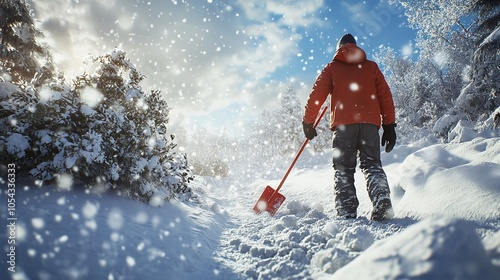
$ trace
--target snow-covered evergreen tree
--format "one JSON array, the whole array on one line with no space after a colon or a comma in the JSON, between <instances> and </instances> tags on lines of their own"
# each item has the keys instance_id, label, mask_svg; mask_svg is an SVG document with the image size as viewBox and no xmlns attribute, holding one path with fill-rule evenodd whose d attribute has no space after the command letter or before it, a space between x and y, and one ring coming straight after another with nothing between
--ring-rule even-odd
<instances>
[{"instance_id":1,"label":"snow-covered evergreen tree","mask_svg":"<svg viewBox=\"0 0 500 280\"><path fill-rule=\"evenodd\" d=\"M192 178L191 172L187 164L187 159L185 155L175 153L172 149L176 146L173 141L174 137L167 134L167 127L170 109L159 91L143 92L140 83L144 78L127 58L125 52L116 49L111 52L93 59L100 64L93 76L84 75L79 79L86 82L79 86L81 98L90 106L95 102L94 109L100 117L92 130L102 136L101 148L105 157L104 161L106 170L105 181L131 196L143 200L149 200L156 195L168 200L178 194L189 192L187 184Z\"/></svg>"},{"instance_id":2,"label":"snow-covered evergreen tree","mask_svg":"<svg viewBox=\"0 0 500 280\"><path fill-rule=\"evenodd\" d=\"M55 69L49 49L37 41L37 37L42 36L41 32L36 29L31 14L31 10L29 6L25 1L19 0L0 0L0 76L5 77L2 79L18 83L25 81L31 82L36 86L40 86L45 80L53 78L55 74Z\"/></svg>"},{"instance_id":3,"label":"snow-covered evergreen tree","mask_svg":"<svg viewBox=\"0 0 500 280\"><path fill-rule=\"evenodd\" d=\"M75 181L79 181L91 187L103 187L116 190L141 201L149 201L153 199L168 200L178 196L189 197L191 192L188 184L193 178L185 155L174 152L173 136L167 133L168 116L170 109L159 91L143 92L140 83L144 78L127 58L125 52L116 49L93 59L99 65L94 75L84 74L76 78L72 87L56 84L45 85L41 88L28 88L24 91L17 87L10 91L6 91L1 95L0 126L2 130L0 142L8 148L0 151L2 158L14 160L23 172L28 172L35 178L46 181L55 181L65 176Z\"/></svg>"},{"instance_id":4,"label":"snow-covered evergreen tree","mask_svg":"<svg viewBox=\"0 0 500 280\"><path fill-rule=\"evenodd\" d=\"M466 74L469 82L462 92L456 107L458 109L463 108L463 111L469 119L476 120L483 118L491 113L500 106L500 68L497 66L500 65L500 1L491 1L477 0L473 2L473 10L477 15L477 22L474 31L479 36L475 43L476 49L472 58L471 66Z\"/></svg>"},{"instance_id":5,"label":"snow-covered evergreen tree","mask_svg":"<svg viewBox=\"0 0 500 280\"><path fill-rule=\"evenodd\" d=\"M298 145L299 147L303 141L303 135L301 125L302 117L304 109L297 95L296 89L290 85L281 95L281 107L278 111L279 117L278 115L277 134L281 134L280 140L282 144L281 145L284 153L293 153Z\"/></svg>"}]
</instances>

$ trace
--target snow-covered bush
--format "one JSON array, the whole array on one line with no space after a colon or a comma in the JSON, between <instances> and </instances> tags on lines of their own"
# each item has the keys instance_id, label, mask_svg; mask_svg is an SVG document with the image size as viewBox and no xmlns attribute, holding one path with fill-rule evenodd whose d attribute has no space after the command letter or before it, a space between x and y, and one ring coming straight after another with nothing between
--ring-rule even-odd
<instances>
[{"instance_id":1,"label":"snow-covered bush","mask_svg":"<svg viewBox=\"0 0 500 280\"><path fill-rule=\"evenodd\" d=\"M222 160L218 158L210 158L202 161L200 160L192 160L192 166L193 172L198 175L202 176L206 176L217 177L215 176L226 177L228 174L229 168L227 164Z\"/></svg>"},{"instance_id":2,"label":"snow-covered bush","mask_svg":"<svg viewBox=\"0 0 500 280\"><path fill-rule=\"evenodd\" d=\"M192 165L192 170L195 175L215 177L226 177L229 173L229 165L234 167L236 158L240 156L239 152L235 149L237 146L238 140L231 137L224 131L215 134L202 127L198 127L189 139L189 140L185 137L183 144L187 146L190 153L190 161ZM178 141L182 141L183 136L181 131L180 135L176 133L176 137L182 138Z\"/></svg>"},{"instance_id":3,"label":"snow-covered bush","mask_svg":"<svg viewBox=\"0 0 500 280\"><path fill-rule=\"evenodd\" d=\"M32 120L32 114L36 109L37 98L34 89L30 87L22 89L18 86L8 83L0 83L0 156L2 163L11 162L17 162L17 159L22 159L27 165L32 165L34 160L33 153L30 143L31 139L29 136Z\"/></svg>"},{"instance_id":4,"label":"snow-covered bush","mask_svg":"<svg viewBox=\"0 0 500 280\"><path fill-rule=\"evenodd\" d=\"M84 74L75 78L72 88L54 83L37 89L13 90L1 94L0 126L2 130L0 142L8 148L0 151L2 157L16 162L18 166L39 180L52 181L62 174L71 176L74 181L80 181L91 187L103 187L114 189L130 197L143 201L154 199L168 200L180 195L189 198L191 191L188 184L193 178L185 155L174 153L173 136L167 134L169 107L159 91L144 92L139 84L144 78L126 58L125 52L116 49L111 52L94 58L93 61L99 64L97 69L93 75Z\"/></svg>"}]
</instances>

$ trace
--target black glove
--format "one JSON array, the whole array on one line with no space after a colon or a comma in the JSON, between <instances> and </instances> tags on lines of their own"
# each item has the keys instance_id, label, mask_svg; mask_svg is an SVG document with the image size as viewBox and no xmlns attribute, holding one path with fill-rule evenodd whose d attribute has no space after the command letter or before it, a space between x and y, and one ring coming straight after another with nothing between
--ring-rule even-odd
<instances>
[{"instance_id":1,"label":"black glove","mask_svg":"<svg viewBox=\"0 0 500 280\"><path fill-rule=\"evenodd\" d=\"M303 130L306 138L310 140L312 140L317 134L316 130L313 125L314 124L309 124L302 122L303 126Z\"/></svg>"},{"instance_id":2,"label":"black glove","mask_svg":"<svg viewBox=\"0 0 500 280\"><path fill-rule=\"evenodd\" d=\"M388 124L386 125L382 125L383 129L383 133L381 141L381 146L386 146L384 150L388 153L391 152L395 145L396 141L396 134L395 130L396 124Z\"/></svg>"}]
</instances>

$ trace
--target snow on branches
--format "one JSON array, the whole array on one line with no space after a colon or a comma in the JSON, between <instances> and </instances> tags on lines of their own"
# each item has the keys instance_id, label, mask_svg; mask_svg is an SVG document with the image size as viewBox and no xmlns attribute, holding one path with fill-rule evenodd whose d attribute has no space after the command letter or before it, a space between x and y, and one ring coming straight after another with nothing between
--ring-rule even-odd
<instances>
[{"instance_id":1,"label":"snow on branches","mask_svg":"<svg viewBox=\"0 0 500 280\"><path fill-rule=\"evenodd\" d=\"M102 187L115 190L125 195L141 201L163 201L182 196L188 199L191 193L188 184L193 178L186 156L172 151L175 146L173 136L167 134L166 126L169 120L169 107L159 91L144 92L139 84L144 78L127 58L125 52L117 49L92 59L98 65L97 70L91 75L86 73L75 78L72 87L56 84L45 85L41 88L12 88L0 87L0 100L2 107L0 114L0 144L8 148L0 150L3 158L16 161L19 166L36 178L45 181L54 181L62 174L71 176L74 181L79 181L90 187Z\"/></svg>"}]
</instances>

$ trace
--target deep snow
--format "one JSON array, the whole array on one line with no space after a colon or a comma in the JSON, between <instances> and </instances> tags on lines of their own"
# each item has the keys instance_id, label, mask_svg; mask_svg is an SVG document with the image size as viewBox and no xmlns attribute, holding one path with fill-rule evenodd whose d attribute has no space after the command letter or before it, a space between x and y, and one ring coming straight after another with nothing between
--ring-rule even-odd
<instances>
[{"instance_id":1,"label":"deep snow","mask_svg":"<svg viewBox=\"0 0 500 280\"><path fill-rule=\"evenodd\" d=\"M1 262L0 279L499 279L500 271L500 138L492 134L486 138L480 137L461 143L403 146L398 146L389 154L383 153L383 163L391 186L396 218L383 222L373 222L367 219L371 209L361 172L356 173L356 182L360 203L357 220L341 220L336 217L333 202L333 174L329 153L314 156L306 152L288 178L281 192L288 198L274 217L254 214L251 209L266 185L277 187L281 173L274 180L235 178L197 178L193 186L200 200L189 203L166 203L160 206L143 204L107 193L92 193L73 186L72 191L62 191L50 186L40 188L19 178L16 187L16 274L9 272L6 261ZM8 252L7 239L9 232L4 230L1 234L2 261ZM7 223L6 194L0 196L2 221ZM2 190L6 190L6 177L2 176Z\"/></svg>"}]
</instances>

